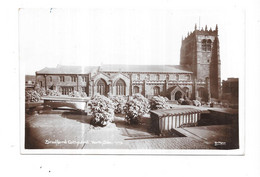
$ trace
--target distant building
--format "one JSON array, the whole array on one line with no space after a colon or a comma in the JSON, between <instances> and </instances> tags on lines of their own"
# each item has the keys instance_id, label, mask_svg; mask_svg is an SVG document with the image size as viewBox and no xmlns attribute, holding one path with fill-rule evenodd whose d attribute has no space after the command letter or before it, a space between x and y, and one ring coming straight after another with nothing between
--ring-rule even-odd
<instances>
[{"instance_id":1,"label":"distant building","mask_svg":"<svg viewBox=\"0 0 260 177\"><path fill-rule=\"evenodd\" d=\"M229 102L234 104L238 103L239 95L239 79L237 78L228 78L227 80L223 80L222 83L222 97L224 100L228 100Z\"/></svg>"},{"instance_id":2,"label":"distant building","mask_svg":"<svg viewBox=\"0 0 260 177\"><path fill-rule=\"evenodd\" d=\"M188 34L186 38L182 40L180 61L180 65L108 65L83 67L79 66L61 66L59 65L55 68L44 68L36 72L36 82L42 87L46 89L51 89L60 91L63 95L67 95L72 91L85 92L88 96L92 96L98 93L102 95L131 95L136 93L140 93L148 98L157 95L165 96L172 100L177 100L185 96L191 99L196 99L202 101L209 101L210 98L219 98L221 90L220 83L220 63L219 52L218 27L216 26L215 30L205 28L200 30L196 26L193 32Z\"/></svg>"},{"instance_id":3,"label":"distant building","mask_svg":"<svg viewBox=\"0 0 260 177\"><path fill-rule=\"evenodd\" d=\"M35 80L36 80L36 76L34 75L25 75L25 89L27 90L34 89L36 83Z\"/></svg>"}]
</instances>

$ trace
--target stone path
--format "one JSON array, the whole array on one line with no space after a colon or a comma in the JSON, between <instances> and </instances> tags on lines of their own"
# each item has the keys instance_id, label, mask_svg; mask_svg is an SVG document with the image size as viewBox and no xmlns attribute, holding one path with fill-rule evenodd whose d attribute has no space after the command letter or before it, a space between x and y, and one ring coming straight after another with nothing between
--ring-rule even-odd
<instances>
[{"instance_id":1,"label":"stone path","mask_svg":"<svg viewBox=\"0 0 260 177\"><path fill-rule=\"evenodd\" d=\"M93 127L90 123L90 117L76 112L56 110L57 111L44 112L41 114L26 116L26 135L25 148L31 149L211 149L215 147L209 145L198 139L191 137L159 137L152 132L151 132L149 124L150 119L146 118L142 120L142 125L126 125L123 118L119 116L115 119L115 123L112 123L105 127Z\"/></svg>"}]
</instances>

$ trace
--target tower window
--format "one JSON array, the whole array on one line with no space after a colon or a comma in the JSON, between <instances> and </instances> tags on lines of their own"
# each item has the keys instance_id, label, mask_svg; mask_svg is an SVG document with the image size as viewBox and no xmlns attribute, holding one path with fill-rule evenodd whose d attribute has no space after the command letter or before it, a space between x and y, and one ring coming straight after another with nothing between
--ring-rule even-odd
<instances>
[{"instance_id":1,"label":"tower window","mask_svg":"<svg viewBox=\"0 0 260 177\"><path fill-rule=\"evenodd\" d=\"M209 38L208 40L204 39L202 41L202 51L211 51L211 46L212 42Z\"/></svg>"},{"instance_id":2,"label":"tower window","mask_svg":"<svg viewBox=\"0 0 260 177\"><path fill-rule=\"evenodd\" d=\"M211 45L212 41L209 39L207 40L206 49L207 51L211 51Z\"/></svg>"},{"instance_id":3,"label":"tower window","mask_svg":"<svg viewBox=\"0 0 260 177\"><path fill-rule=\"evenodd\" d=\"M204 38L202 41L202 50L205 51L206 51L206 40Z\"/></svg>"}]
</instances>

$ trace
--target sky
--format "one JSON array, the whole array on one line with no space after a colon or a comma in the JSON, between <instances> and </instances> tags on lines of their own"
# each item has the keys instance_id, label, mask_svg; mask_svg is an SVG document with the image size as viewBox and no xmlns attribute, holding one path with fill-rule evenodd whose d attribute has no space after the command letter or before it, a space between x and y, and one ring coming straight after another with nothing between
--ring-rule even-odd
<instances>
[{"instance_id":1,"label":"sky","mask_svg":"<svg viewBox=\"0 0 260 177\"><path fill-rule=\"evenodd\" d=\"M75 9L49 9L19 9L19 52L20 66L26 74L35 74L36 71L46 67L56 67L58 64L65 65L95 66L103 64L166 65L178 65L180 61L180 51L182 38L186 37L188 32L192 32L196 23L198 28L205 28L206 24L210 28L215 29L216 24L218 24L220 45L221 75L222 80L231 77L239 77L243 75L244 65L245 61L244 57L245 39L245 12L236 9L210 10L200 10L186 9L176 10L164 8L165 9L154 9L117 8Z\"/></svg>"}]
</instances>

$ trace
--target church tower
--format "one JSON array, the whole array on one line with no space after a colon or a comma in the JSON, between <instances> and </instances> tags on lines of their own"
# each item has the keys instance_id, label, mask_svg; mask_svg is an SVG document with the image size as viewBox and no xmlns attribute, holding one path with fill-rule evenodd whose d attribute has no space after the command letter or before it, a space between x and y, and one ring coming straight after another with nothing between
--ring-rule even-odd
<instances>
[{"instance_id":1,"label":"church tower","mask_svg":"<svg viewBox=\"0 0 260 177\"><path fill-rule=\"evenodd\" d=\"M197 29L197 26L195 25L194 31L188 33L186 38L182 39L182 44L180 54L180 65L184 65L189 67L192 70L193 74L194 85L192 99L198 99L202 101L208 101L212 98L218 99L220 97L221 89L221 64L219 54L218 28L217 24L215 30L209 29L205 25L205 29Z\"/></svg>"}]
</instances>

